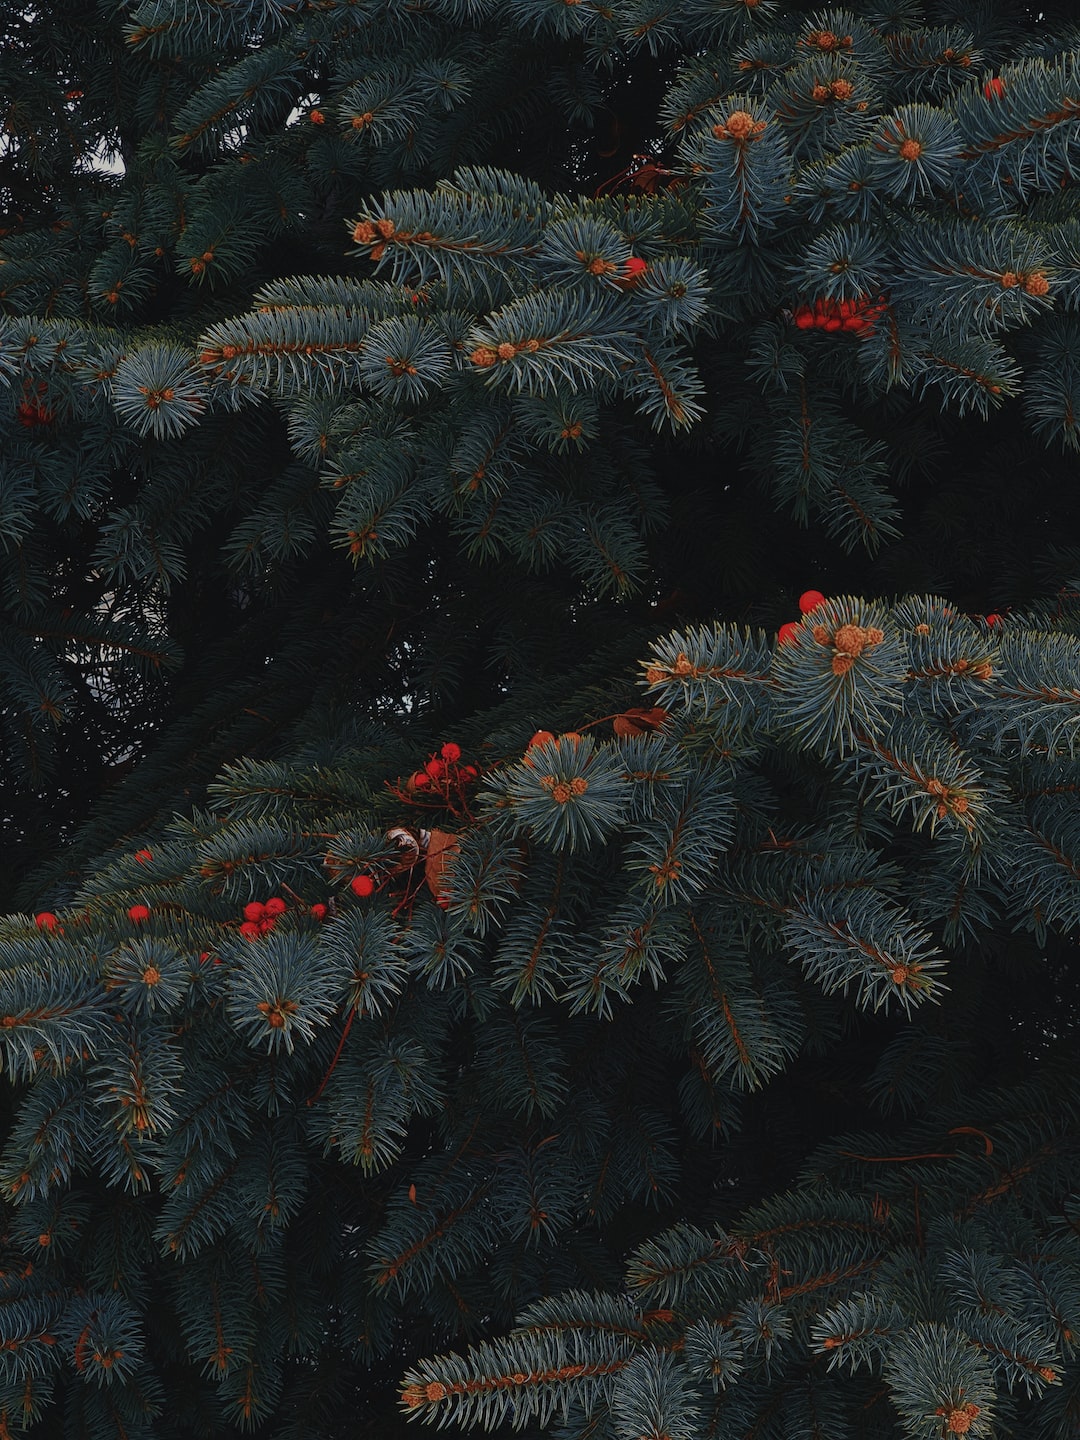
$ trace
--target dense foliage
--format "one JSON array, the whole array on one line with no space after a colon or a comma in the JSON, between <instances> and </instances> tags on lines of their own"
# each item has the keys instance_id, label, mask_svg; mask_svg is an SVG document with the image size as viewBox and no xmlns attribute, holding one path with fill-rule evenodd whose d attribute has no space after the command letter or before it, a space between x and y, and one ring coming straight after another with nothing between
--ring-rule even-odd
<instances>
[{"instance_id":1,"label":"dense foliage","mask_svg":"<svg viewBox=\"0 0 1080 1440\"><path fill-rule=\"evenodd\" d=\"M0 241L0 741L8 914L0 920L0 1054L3 1066L0 1436L29 1427L76 1437L399 1434L406 1417L594 1440L1072 1436L1080 1425L1080 1104L1075 1067L1080 909L1080 428L1080 38L1054 12L1004 4L867 4L827 11L766 0L378 0L218 4L148 0L98 12L4 6L4 233Z\"/></svg>"}]
</instances>

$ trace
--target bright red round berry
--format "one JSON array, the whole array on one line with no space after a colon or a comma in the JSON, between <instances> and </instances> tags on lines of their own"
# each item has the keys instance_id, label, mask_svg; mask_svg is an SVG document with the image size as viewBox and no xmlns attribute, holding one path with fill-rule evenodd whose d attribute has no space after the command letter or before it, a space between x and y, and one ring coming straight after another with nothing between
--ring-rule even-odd
<instances>
[{"instance_id":1,"label":"bright red round berry","mask_svg":"<svg viewBox=\"0 0 1080 1440\"><path fill-rule=\"evenodd\" d=\"M625 275L630 276L637 277L643 274L648 268L648 262L641 257L631 256L623 264L623 271Z\"/></svg>"},{"instance_id":2,"label":"bright red round berry","mask_svg":"<svg viewBox=\"0 0 1080 1440\"><path fill-rule=\"evenodd\" d=\"M256 923L262 919L266 911L266 907L262 902L252 901L245 905L243 910L243 914L246 921Z\"/></svg>"},{"instance_id":3,"label":"bright red round berry","mask_svg":"<svg viewBox=\"0 0 1080 1440\"><path fill-rule=\"evenodd\" d=\"M247 939L252 940L258 938L260 934L260 927L258 923L250 921L245 921L239 928L239 933Z\"/></svg>"},{"instance_id":4,"label":"bright red round berry","mask_svg":"<svg viewBox=\"0 0 1080 1440\"><path fill-rule=\"evenodd\" d=\"M795 622L788 622L780 627L778 634L778 643L782 646L798 643L797 636L799 625Z\"/></svg>"},{"instance_id":5,"label":"bright red round berry","mask_svg":"<svg viewBox=\"0 0 1080 1440\"><path fill-rule=\"evenodd\" d=\"M427 762L424 768L426 773L431 779L436 780L442 778L445 773L446 767L443 761L437 758L433 758Z\"/></svg>"},{"instance_id":6,"label":"bright red round berry","mask_svg":"<svg viewBox=\"0 0 1080 1440\"><path fill-rule=\"evenodd\" d=\"M478 777L479 773L476 767L472 765L467 765L462 768L461 774L463 778L469 782L475 781Z\"/></svg>"},{"instance_id":7,"label":"bright red round berry","mask_svg":"<svg viewBox=\"0 0 1080 1440\"><path fill-rule=\"evenodd\" d=\"M985 623L989 626L996 626L1002 624L1002 616L996 612L985 616Z\"/></svg>"},{"instance_id":8,"label":"bright red round berry","mask_svg":"<svg viewBox=\"0 0 1080 1440\"><path fill-rule=\"evenodd\" d=\"M455 763L460 760L462 752L460 746L454 742L447 742L441 747L440 754L443 760L450 763Z\"/></svg>"},{"instance_id":9,"label":"bright red round berry","mask_svg":"<svg viewBox=\"0 0 1080 1440\"><path fill-rule=\"evenodd\" d=\"M310 914L315 920L320 922L324 920L327 912L327 906L318 902L310 906Z\"/></svg>"},{"instance_id":10,"label":"bright red round berry","mask_svg":"<svg viewBox=\"0 0 1080 1440\"><path fill-rule=\"evenodd\" d=\"M411 784L414 789L424 789L429 787L431 782L428 774L423 771L416 771L411 778Z\"/></svg>"},{"instance_id":11,"label":"bright red round berry","mask_svg":"<svg viewBox=\"0 0 1080 1440\"><path fill-rule=\"evenodd\" d=\"M354 877L350 883L350 887L354 894L362 898L368 897L374 893L375 883L372 877L366 874L362 874Z\"/></svg>"},{"instance_id":12,"label":"bright red round berry","mask_svg":"<svg viewBox=\"0 0 1080 1440\"><path fill-rule=\"evenodd\" d=\"M134 858L138 863L143 864L150 862L153 858L152 853L149 849L141 849L135 852Z\"/></svg>"},{"instance_id":13,"label":"bright red round berry","mask_svg":"<svg viewBox=\"0 0 1080 1440\"><path fill-rule=\"evenodd\" d=\"M42 912L35 915L35 924L40 929L48 931L52 931L56 929L59 923L56 915L51 912Z\"/></svg>"},{"instance_id":14,"label":"bright red round berry","mask_svg":"<svg viewBox=\"0 0 1080 1440\"><path fill-rule=\"evenodd\" d=\"M1005 93L1005 86L1003 80L999 77L994 77L985 82L983 89L985 97L989 100L1004 98Z\"/></svg>"},{"instance_id":15,"label":"bright red round berry","mask_svg":"<svg viewBox=\"0 0 1080 1440\"><path fill-rule=\"evenodd\" d=\"M264 904L265 916L276 917L285 913L287 909L287 905L285 901L279 897L272 897Z\"/></svg>"},{"instance_id":16,"label":"bright red round berry","mask_svg":"<svg viewBox=\"0 0 1080 1440\"><path fill-rule=\"evenodd\" d=\"M276 917L267 915L258 923L258 927L260 934L264 934L274 929L276 922Z\"/></svg>"},{"instance_id":17,"label":"bright red round berry","mask_svg":"<svg viewBox=\"0 0 1080 1440\"><path fill-rule=\"evenodd\" d=\"M136 904L129 907L127 912L129 917L134 923L141 923L148 919L150 915L150 911L149 907L140 904Z\"/></svg>"},{"instance_id":18,"label":"bright red round berry","mask_svg":"<svg viewBox=\"0 0 1080 1440\"><path fill-rule=\"evenodd\" d=\"M811 589L801 594L798 601L800 612L804 615L808 614L824 602L825 596L819 591Z\"/></svg>"}]
</instances>

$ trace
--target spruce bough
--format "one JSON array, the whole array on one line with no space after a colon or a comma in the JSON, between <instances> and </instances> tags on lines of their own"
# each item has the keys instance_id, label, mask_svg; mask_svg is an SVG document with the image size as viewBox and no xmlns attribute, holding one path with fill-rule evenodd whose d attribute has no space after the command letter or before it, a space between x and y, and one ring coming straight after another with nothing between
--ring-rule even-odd
<instances>
[{"instance_id":1,"label":"spruce bough","mask_svg":"<svg viewBox=\"0 0 1080 1440\"><path fill-rule=\"evenodd\" d=\"M78 18L59 9L50 46L15 6L7 22L22 82L7 121L0 350L5 466L0 512L0 733L7 826L22 842L0 931L0 1025L6 1127L0 1161L0 1427L87 1437L399 1434L405 1418L563 1438L1070 1436L1080 1422L1076 933L1080 919L1080 553L1076 549L1078 53L1055 15L908 5L813 12L734 0L676 6L367 2L307 8L138 6L103 22L90 53Z\"/></svg>"}]
</instances>

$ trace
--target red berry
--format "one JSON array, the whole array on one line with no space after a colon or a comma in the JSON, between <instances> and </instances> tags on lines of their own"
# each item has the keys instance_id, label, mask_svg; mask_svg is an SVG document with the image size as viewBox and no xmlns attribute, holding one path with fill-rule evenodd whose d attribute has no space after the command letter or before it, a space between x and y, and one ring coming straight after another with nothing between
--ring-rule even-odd
<instances>
[{"instance_id":1,"label":"red berry","mask_svg":"<svg viewBox=\"0 0 1080 1440\"><path fill-rule=\"evenodd\" d=\"M287 909L287 905L285 901L279 897L271 897L265 904L264 908L266 916L272 917L276 917L285 913Z\"/></svg>"},{"instance_id":2,"label":"red berry","mask_svg":"<svg viewBox=\"0 0 1080 1440\"><path fill-rule=\"evenodd\" d=\"M354 877L351 882L350 887L354 894L363 898L368 897L374 893L375 883L372 877L366 874L362 874Z\"/></svg>"},{"instance_id":3,"label":"red berry","mask_svg":"<svg viewBox=\"0 0 1080 1440\"><path fill-rule=\"evenodd\" d=\"M811 589L801 594L798 601L800 612L805 615L824 603L825 597L821 592Z\"/></svg>"},{"instance_id":4,"label":"red berry","mask_svg":"<svg viewBox=\"0 0 1080 1440\"><path fill-rule=\"evenodd\" d=\"M475 781L478 777L479 773L476 767L471 765L467 765L462 768L461 774L463 779L470 782Z\"/></svg>"},{"instance_id":5,"label":"red berry","mask_svg":"<svg viewBox=\"0 0 1080 1440\"><path fill-rule=\"evenodd\" d=\"M460 746L454 742L447 742L441 747L440 754L443 760L450 763L455 763L460 760L462 752Z\"/></svg>"},{"instance_id":6,"label":"red berry","mask_svg":"<svg viewBox=\"0 0 1080 1440\"><path fill-rule=\"evenodd\" d=\"M825 321L822 328L831 333L837 332L842 328L843 322L838 316L832 316Z\"/></svg>"},{"instance_id":7,"label":"red berry","mask_svg":"<svg viewBox=\"0 0 1080 1440\"><path fill-rule=\"evenodd\" d=\"M199 964L205 964L211 957L211 952L202 951L199 956Z\"/></svg>"},{"instance_id":8,"label":"red berry","mask_svg":"<svg viewBox=\"0 0 1080 1440\"><path fill-rule=\"evenodd\" d=\"M797 327L804 330L813 328L815 324L815 318L813 312L805 307L801 307L794 314L794 322Z\"/></svg>"},{"instance_id":9,"label":"red berry","mask_svg":"<svg viewBox=\"0 0 1080 1440\"><path fill-rule=\"evenodd\" d=\"M623 264L623 270L625 275L637 277L644 273L648 268L648 262L639 257L630 256Z\"/></svg>"},{"instance_id":10,"label":"red berry","mask_svg":"<svg viewBox=\"0 0 1080 1440\"><path fill-rule=\"evenodd\" d=\"M258 923L250 921L245 921L239 928L239 933L249 940L253 940L259 937L260 933L260 927Z\"/></svg>"},{"instance_id":11,"label":"red berry","mask_svg":"<svg viewBox=\"0 0 1080 1440\"><path fill-rule=\"evenodd\" d=\"M414 789L424 789L429 787L431 782L429 776L423 771L416 771L411 778L411 784Z\"/></svg>"},{"instance_id":12,"label":"red berry","mask_svg":"<svg viewBox=\"0 0 1080 1440\"><path fill-rule=\"evenodd\" d=\"M136 904L129 907L127 912L129 917L134 923L141 923L148 919L150 915L150 911L149 907L140 904Z\"/></svg>"},{"instance_id":13,"label":"red berry","mask_svg":"<svg viewBox=\"0 0 1080 1440\"><path fill-rule=\"evenodd\" d=\"M136 851L134 857L137 862L141 864L147 863L153 860L152 852L148 849L141 849Z\"/></svg>"},{"instance_id":14,"label":"red berry","mask_svg":"<svg viewBox=\"0 0 1080 1440\"><path fill-rule=\"evenodd\" d=\"M541 729L534 733L526 748L530 749L536 746L544 745L554 741L556 737L552 732Z\"/></svg>"},{"instance_id":15,"label":"red berry","mask_svg":"<svg viewBox=\"0 0 1080 1440\"><path fill-rule=\"evenodd\" d=\"M1004 83L1000 77L994 77L985 82L983 89L985 97L989 100L1004 98L1005 93L1005 87Z\"/></svg>"},{"instance_id":16,"label":"red berry","mask_svg":"<svg viewBox=\"0 0 1080 1440\"><path fill-rule=\"evenodd\" d=\"M778 643L782 646L798 643L797 634L799 627L798 622L788 622L780 627L778 634Z\"/></svg>"},{"instance_id":17,"label":"red berry","mask_svg":"<svg viewBox=\"0 0 1080 1440\"><path fill-rule=\"evenodd\" d=\"M989 626L996 626L1002 624L1002 616L996 612L985 616L985 623Z\"/></svg>"},{"instance_id":18,"label":"red berry","mask_svg":"<svg viewBox=\"0 0 1080 1440\"><path fill-rule=\"evenodd\" d=\"M267 915L258 923L258 927L260 934L264 934L274 929L276 924L276 917Z\"/></svg>"},{"instance_id":19,"label":"red berry","mask_svg":"<svg viewBox=\"0 0 1080 1440\"><path fill-rule=\"evenodd\" d=\"M315 903L310 908L310 913L313 918L320 922L325 918L327 911L326 905L319 903Z\"/></svg>"},{"instance_id":20,"label":"red berry","mask_svg":"<svg viewBox=\"0 0 1080 1440\"><path fill-rule=\"evenodd\" d=\"M443 761L437 758L433 758L427 762L424 768L426 773L431 779L436 780L442 778L445 773L445 765Z\"/></svg>"},{"instance_id":21,"label":"red berry","mask_svg":"<svg viewBox=\"0 0 1080 1440\"><path fill-rule=\"evenodd\" d=\"M262 902L252 901L244 906L243 913L245 920L251 922L257 922L261 920L265 914L266 908Z\"/></svg>"},{"instance_id":22,"label":"red berry","mask_svg":"<svg viewBox=\"0 0 1080 1440\"><path fill-rule=\"evenodd\" d=\"M58 920L55 914L51 912L42 912L35 915L35 923L38 928L43 930L52 931L56 929L58 925Z\"/></svg>"}]
</instances>

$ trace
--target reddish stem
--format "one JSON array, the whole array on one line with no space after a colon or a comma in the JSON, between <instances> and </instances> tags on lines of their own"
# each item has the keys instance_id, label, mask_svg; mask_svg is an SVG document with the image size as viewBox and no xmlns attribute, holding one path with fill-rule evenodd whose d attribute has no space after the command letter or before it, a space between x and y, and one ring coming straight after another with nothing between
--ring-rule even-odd
<instances>
[{"instance_id":1,"label":"reddish stem","mask_svg":"<svg viewBox=\"0 0 1080 1440\"><path fill-rule=\"evenodd\" d=\"M311 1106L318 1101L335 1068L342 1051L356 1013L356 1008L351 1008L347 1018L340 1039L329 1067L322 1079L316 1091L306 1102L307 1106Z\"/></svg>"}]
</instances>

